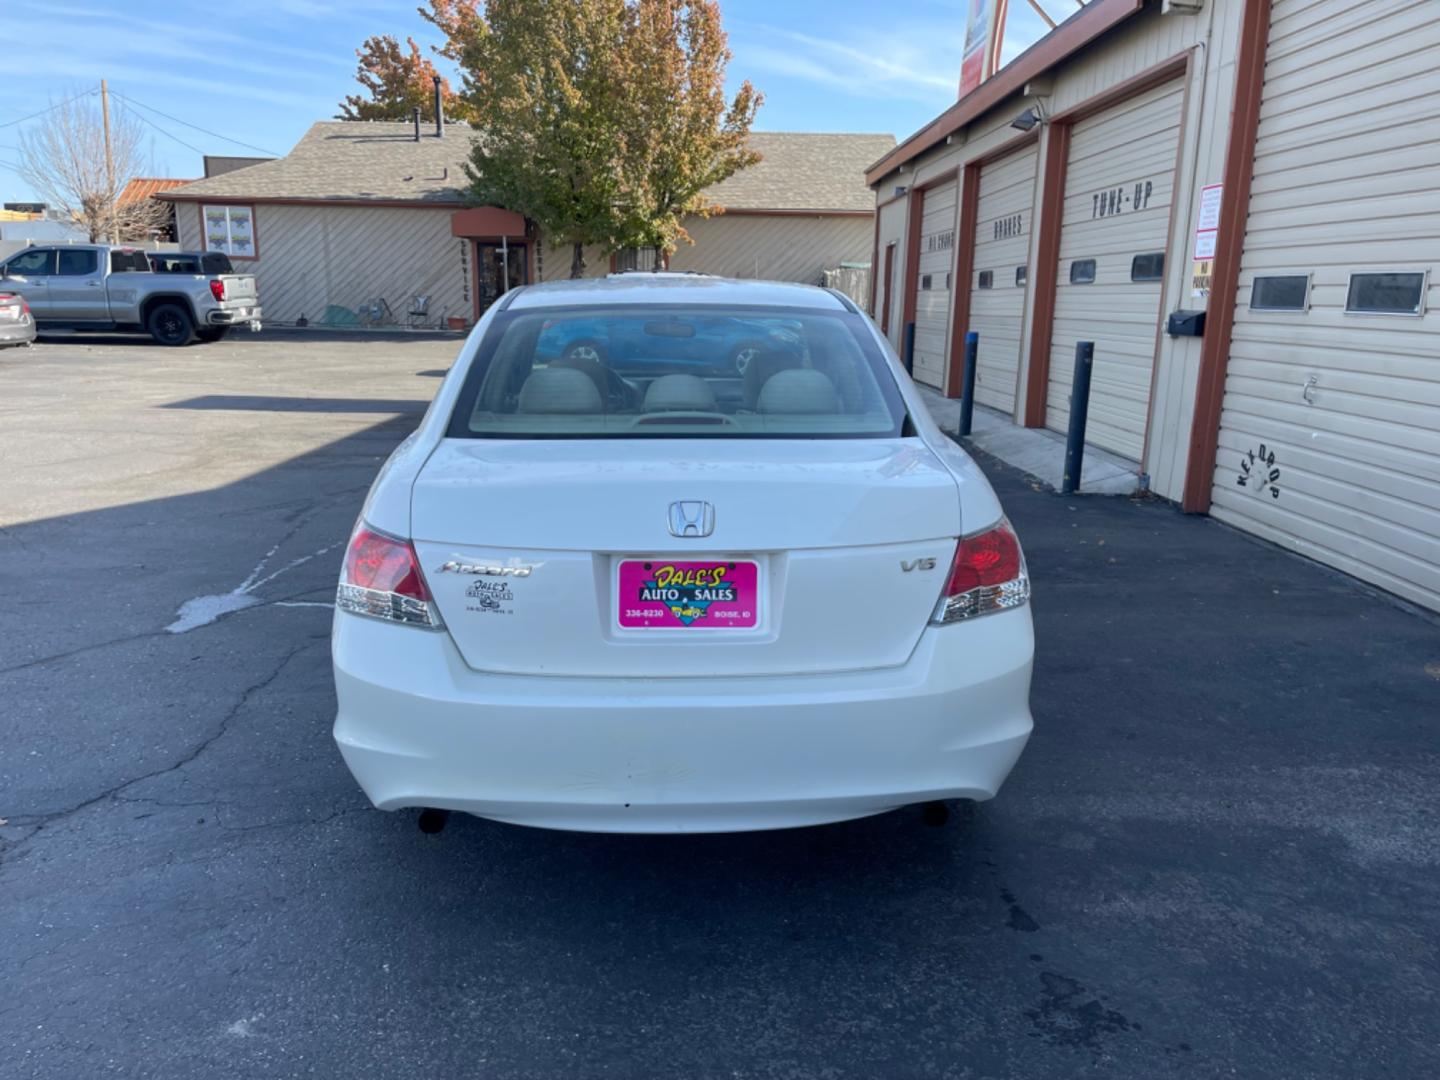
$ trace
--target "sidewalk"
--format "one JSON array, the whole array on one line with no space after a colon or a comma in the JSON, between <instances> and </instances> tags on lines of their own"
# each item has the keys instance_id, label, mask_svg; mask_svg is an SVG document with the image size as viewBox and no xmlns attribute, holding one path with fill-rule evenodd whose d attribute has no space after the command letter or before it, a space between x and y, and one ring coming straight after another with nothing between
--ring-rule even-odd
<instances>
[{"instance_id":1,"label":"sidewalk","mask_svg":"<svg viewBox=\"0 0 1440 1080\"><path fill-rule=\"evenodd\" d=\"M963 445L980 450L1038 478L1058 491L1062 482L1065 451L1065 437L1048 429L1026 428L1015 425L1007 414L976 404L972 418L972 432ZM1080 492L1084 494L1129 495L1139 488L1138 465L1133 462L1087 443L1082 464ZM952 437L958 428L960 402L917 384L933 418Z\"/></svg>"}]
</instances>

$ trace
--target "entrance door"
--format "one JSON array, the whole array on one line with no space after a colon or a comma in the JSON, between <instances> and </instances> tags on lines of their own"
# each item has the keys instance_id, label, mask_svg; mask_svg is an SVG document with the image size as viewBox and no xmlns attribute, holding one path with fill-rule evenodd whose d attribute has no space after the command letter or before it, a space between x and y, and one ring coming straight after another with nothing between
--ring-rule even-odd
<instances>
[{"instance_id":1,"label":"entrance door","mask_svg":"<svg viewBox=\"0 0 1440 1080\"><path fill-rule=\"evenodd\" d=\"M499 243L476 241L475 267L476 317L483 315L490 305L511 288L528 283L528 269L527 246L522 243L514 243L503 246Z\"/></svg>"}]
</instances>

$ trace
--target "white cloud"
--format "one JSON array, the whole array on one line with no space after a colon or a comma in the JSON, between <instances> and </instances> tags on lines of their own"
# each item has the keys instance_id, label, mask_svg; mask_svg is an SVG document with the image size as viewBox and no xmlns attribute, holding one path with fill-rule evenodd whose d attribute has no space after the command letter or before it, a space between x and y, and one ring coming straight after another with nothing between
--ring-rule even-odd
<instances>
[{"instance_id":1,"label":"white cloud","mask_svg":"<svg viewBox=\"0 0 1440 1080\"><path fill-rule=\"evenodd\" d=\"M856 98L916 101L943 107L954 94L958 75L959 16L934 25L910 23L881 32L869 31L844 38L826 38L770 25L736 21L729 25L736 68L754 68L826 86ZM957 41L953 66L946 61L949 50L935 45L948 39Z\"/></svg>"}]
</instances>

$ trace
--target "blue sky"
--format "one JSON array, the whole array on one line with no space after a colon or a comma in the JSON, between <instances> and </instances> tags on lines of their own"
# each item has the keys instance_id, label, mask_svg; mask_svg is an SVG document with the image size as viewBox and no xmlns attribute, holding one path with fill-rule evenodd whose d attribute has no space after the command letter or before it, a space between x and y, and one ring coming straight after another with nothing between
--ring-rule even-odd
<instances>
[{"instance_id":1,"label":"blue sky","mask_svg":"<svg viewBox=\"0 0 1440 1080\"><path fill-rule=\"evenodd\" d=\"M6 0L6 45L0 52L0 132L0 201L31 198L12 168L17 158L18 132L37 122L11 123L107 78L113 92L171 117L131 106L148 121L155 176L199 177L202 154L286 153L314 120L332 116L341 97L354 91L355 49L370 34L414 35L423 45L436 40L405 0L254 0L238 15L225 7L167 0ZM722 0L733 56L729 71L734 81L749 77L766 96L756 129L911 133L955 100L966 0L895 0L889 4L855 0ZM1012 0L1005 50L1008 59L1037 39L1045 28L1024 0ZM1041 0L1057 19L1076 11L1075 0Z\"/></svg>"}]
</instances>

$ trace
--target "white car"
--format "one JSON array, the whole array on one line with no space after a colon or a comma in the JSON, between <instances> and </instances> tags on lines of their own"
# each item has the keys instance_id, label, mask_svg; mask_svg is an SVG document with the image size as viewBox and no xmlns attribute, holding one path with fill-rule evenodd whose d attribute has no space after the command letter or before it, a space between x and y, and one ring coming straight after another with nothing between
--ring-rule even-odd
<instances>
[{"instance_id":1,"label":"white car","mask_svg":"<svg viewBox=\"0 0 1440 1080\"><path fill-rule=\"evenodd\" d=\"M376 808L462 811L507 822L585 831L693 832L767 829L846 820L910 804L993 797L1027 743L1033 642L1027 571L1018 541L981 470L937 428L893 353L868 319L840 294L812 287L672 274L629 274L511 290L475 327L418 429L394 452L371 488L344 561L331 640L339 710L333 732L348 766ZM693 347L715 320L739 320L758 349L741 372L717 333L712 364ZM582 357L564 354L576 322L597 347Z\"/></svg>"}]
</instances>

